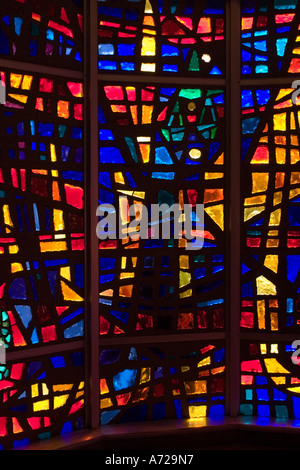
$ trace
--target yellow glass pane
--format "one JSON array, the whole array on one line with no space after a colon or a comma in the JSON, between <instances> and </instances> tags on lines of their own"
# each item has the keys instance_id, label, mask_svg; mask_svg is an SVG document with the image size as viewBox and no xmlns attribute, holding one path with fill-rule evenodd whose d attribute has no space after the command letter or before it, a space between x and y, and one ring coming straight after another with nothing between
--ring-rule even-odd
<instances>
[{"instance_id":1,"label":"yellow glass pane","mask_svg":"<svg viewBox=\"0 0 300 470\"><path fill-rule=\"evenodd\" d=\"M24 90L29 90L31 89L31 85L32 83L33 77L28 75L24 75L22 83L22 87L20 87Z\"/></svg>"},{"instance_id":2,"label":"yellow glass pane","mask_svg":"<svg viewBox=\"0 0 300 470\"><path fill-rule=\"evenodd\" d=\"M185 298L193 296L192 295L192 289L188 289L188 290L182 293L180 293L179 297L181 298Z\"/></svg>"},{"instance_id":3,"label":"yellow glass pane","mask_svg":"<svg viewBox=\"0 0 300 470\"><path fill-rule=\"evenodd\" d=\"M73 384L56 384L58 385L53 385L53 391L56 392L68 391L72 389L73 388Z\"/></svg>"},{"instance_id":4,"label":"yellow glass pane","mask_svg":"<svg viewBox=\"0 0 300 470\"><path fill-rule=\"evenodd\" d=\"M260 344L260 348L261 354L266 354L267 352L267 345L265 343L261 343L263 344Z\"/></svg>"},{"instance_id":5,"label":"yellow glass pane","mask_svg":"<svg viewBox=\"0 0 300 470\"><path fill-rule=\"evenodd\" d=\"M299 142L298 137L297 135L291 135L290 138L291 145L298 147L299 146Z\"/></svg>"},{"instance_id":6,"label":"yellow glass pane","mask_svg":"<svg viewBox=\"0 0 300 470\"><path fill-rule=\"evenodd\" d=\"M147 16L149 15L145 16L143 21L143 25L148 26L155 26L155 24L154 20L152 16Z\"/></svg>"},{"instance_id":7,"label":"yellow glass pane","mask_svg":"<svg viewBox=\"0 0 300 470\"><path fill-rule=\"evenodd\" d=\"M278 329L278 316L277 312L270 312L270 318L271 330L273 331L277 331Z\"/></svg>"},{"instance_id":8,"label":"yellow glass pane","mask_svg":"<svg viewBox=\"0 0 300 470\"><path fill-rule=\"evenodd\" d=\"M144 13L145 12L147 14L153 14L153 10L151 4L149 0L146 0L145 7Z\"/></svg>"},{"instance_id":9,"label":"yellow glass pane","mask_svg":"<svg viewBox=\"0 0 300 470\"><path fill-rule=\"evenodd\" d=\"M189 155L192 159L196 159L196 160L200 158L201 156L201 150L196 148L194 148L189 151Z\"/></svg>"},{"instance_id":10,"label":"yellow glass pane","mask_svg":"<svg viewBox=\"0 0 300 470\"><path fill-rule=\"evenodd\" d=\"M292 199L300 194L300 188L298 188L291 190L289 193L289 198Z\"/></svg>"},{"instance_id":11,"label":"yellow glass pane","mask_svg":"<svg viewBox=\"0 0 300 470\"><path fill-rule=\"evenodd\" d=\"M252 173L252 193L263 192L267 190L268 186L269 178L269 174L267 173Z\"/></svg>"},{"instance_id":12,"label":"yellow glass pane","mask_svg":"<svg viewBox=\"0 0 300 470\"><path fill-rule=\"evenodd\" d=\"M278 385L281 385L286 384L286 378L281 376L282 377L271 377L274 382Z\"/></svg>"},{"instance_id":13,"label":"yellow glass pane","mask_svg":"<svg viewBox=\"0 0 300 470\"><path fill-rule=\"evenodd\" d=\"M64 215L63 211L58 209L54 209L53 212L54 227L54 231L57 231L64 230L65 227L63 215Z\"/></svg>"},{"instance_id":14,"label":"yellow glass pane","mask_svg":"<svg viewBox=\"0 0 300 470\"><path fill-rule=\"evenodd\" d=\"M134 125L137 125L138 123L137 111L137 107L136 105L132 105L131 107L130 105L130 109L132 118Z\"/></svg>"},{"instance_id":15,"label":"yellow glass pane","mask_svg":"<svg viewBox=\"0 0 300 470\"><path fill-rule=\"evenodd\" d=\"M221 205L217 205L205 208L205 211L212 219L221 229L222 230L224 230L224 215L223 204L219 204Z\"/></svg>"},{"instance_id":16,"label":"yellow glass pane","mask_svg":"<svg viewBox=\"0 0 300 470\"><path fill-rule=\"evenodd\" d=\"M119 291L119 295L122 297L131 297L133 288L133 285L128 285L124 286L120 286Z\"/></svg>"},{"instance_id":17,"label":"yellow glass pane","mask_svg":"<svg viewBox=\"0 0 300 470\"><path fill-rule=\"evenodd\" d=\"M277 131L275 130L285 131L286 129L286 113L280 113L278 114L274 114L273 119L274 130Z\"/></svg>"},{"instance_id":18,"label":"yellow glass pane","mask_svg":"<svg viewBox=\"0 0 300 470\"><path fill-rule=\"evenodd\" d=\"M290 374L290 372L286 369L278 362L276 358L265 358L264 360L268 373L279 373Z\"/></svg>"},{"instance_id":19,"label":"yellow glass pane","mask_svg":"<svg viewBox=\"0 0 300 470\"><path fill-rule=\"evenodd\" d=\"M102 409L111 407L113 404L110 398L105 398L100 400L100 408Z\"/></svg>"},{"instance_id":20,"label":"yellow glass pane","mask_svg":"<svg viewBox=\"0 0 300 470\"><path fill-rule=\"evenodd\" d=\"M8 96L22 103L26 104L28 100L28 96L19 94L8 94Z\"/></svg>"},{"instance_id":21,"label":"yellow glass pane","mask_svg":"<svg viewBox=\"0 0 300 470\"><path fill-rule=\"evenodd\" d=\"M292 172L291 175L290 180L290 184L296 184L300 183L300 172Z\"/></svg>"},{"instance_id":22,"label":"yellow glass pane","mask_svg":"<svg viewBox=\"0 0 300 470\"><path fill-rule=\"evenodd\" d=\"M181 288L187 285L191 282L191 274L187 272L181 271L180 269L179 274L179 287Z\"/></svg>"},{"instance_id":23,"label":"yellow glass pane","mask_svg":"<svg viewBox=\"0 0 300 470\"><path fill-rule=\"evenodd\" d=\"M297 149L292 149L290 150L291 164L293 164L297 163L300 159L299 150Z\"/></svg>"},{"instance_id":24,"label":"yellow glass pane","mask_svg":"<svg viewBox=\"0 0 300 470\"><path fill-rule=\"evenodd\" d=\"M250 220L253 217L259 214L265 210L265 206L255 206L253 207L246 207L244 210L244 221Z\"/></svg>"},{"instance_id":25,"label":"yellow glass pane","mask_svg":"<svg viewBox=\"0 0 300 470\"><path fill-rule=\"evenodd\" d=\"M259 329L265 329L265 301L263 300L258 300L257 303L257 307L258 325Z\"/></svg>"},{"instance_id":26,"label":"yellow glass pane","mask_svg":"<svg viewBox=\"0 0 300 470\"><path fill-rule=\"evenodd\" d=\"M11 273L13 273L23 271L23 267L21 263L11 263Z\"/></svg>"},{"instance_id":27,"label":"yellow glass pane","mask_svg":"<svg viewBox=\"0 0 300 470\"><path fill-rule=\"evenodd\" d=\"M156 64L154 63L142 63L141 66L141 71L144 72L155 72L156 68Z\"/></svg>"},{"instance_id":28,"label":"yellow glass pane","mask_svg":"<svg viewBox=\"0 0 300 470\"><path fill-rule=\"evenodd\" d=\"M196 406L189 406L189 416L191 419L202 418L200 417L205 417L207 412L207 406L205 405L200 405Z\"/></svg>"},{"instance_id":29,"label":"yellow glass pane","mask_svg":"<svg viewBox=\"0 0 300 470\"><path fill-rule=\"evenodd\" d=\"M11 73L10 76L10 84L12 88L19 88L21 84L23 76L21 74L17 74Z\"/></svg>"},{"instance_id":30,"label":"yellow glass pane","mask_svg":"<svg viewBox=\"0 0 300 470\"><path fill-rule=\"evenodd\" d=\"M281 215L281 209L278 209L271 213L270 218L269 225L272 226L278 226L280 225Z\"/></svg>"},{"instance_id":31,"label":"yellow glass pane","mask_svg":"<svg viewBox=\"0 0 300 470\"><path fill-rule=\"evenodd\" d=\"M256 280L257 294L260 295L276 295L277 291L276 292L276 287L273 283L263 276L259 276Z\"/></svg>"},{"instance_id":32,"label":"yellow glass pane","mask_svg":"<svg viewBox=\"0 0 300 470\"><path fill-rule=\"evenodd\" d=\"M189 256L187 255L180 255L179 260L180 268L183 269L189 269Z\"/></svg>"},{"instance_id":33,"label":"yellow glass pane","mask_svg":"<svg viewBox=\"0 0 300 470\"><path fill-rule=\"evenodd\" d=\"M150 367L146 367L141 369L141 373L140 384L145 383L151 380L151 369Z\"/></svg>"},{"instance_id":34,"label":"yellow glass pane","mask_svg":"<svg viewBox=\"0 0 300 470\"><path fill-rule=\"evenodd\" d=\"M207 381L205 380L194 380L196 381L192 381L184 382L186 394L190 395L197 394L207 393Z\"/></svg>"},{"instance_id":35,"label":"yellow glass pane","mask_svg":"<svg viewBox=\"0 0 300 470\"><path fill-rule=\"evenodd\" d=\"M142 40L142 50L141 55L144 56L155 56L156 52L156 39L153 37L144 36Z\"/></svg>"},{"instance_id":36,"label":"yellow glass pane","mask_svg":"<svg viewBox=\"0 0 300 470\"><path fill-rule=\"evenodd\" d=\"M209 355L208 357L207 357L200 361L199 362L197 365L197 367L203 367L210 364L211 363L211 359Z\"/></svg>"},{"instance_id":37,"label":"yellow glass pane","mask_svg":"<svg viewBox=\"0 0 300 470\"><path fill-rule=\"evenodd\" d=\"M38 386L37 382L36 384L32 384L31 387L31 394L32 398L39 396Z\"/></svg>"},{"instance_id":38,"label":"yellow glass pane","mask_svg":"<svg viewBox=\"0 0 300 470\"><path fill-rule=\"evenodd\" d=\"M245 206L247 206L259 204L264 204L266 201L266 196L264 195L258 195L260 196L256 196L250 197L245 199Z\"/></svg>"},{"instance_id":39,"label":"yellow glass pane","mask_svg":"<svg viewBox=\"0 0 300 470\"><path fill-rule=\"evenodd\" d=\"M47 242L40 242L40 248L41 252L48 252L65 251L67 250L67 246L66 242L58 242L51 241Z\"/></svg>"},{"instance_id":40,"label":"yellow glass pane","mask_svg":"<svg viewBox=\"0 0 300 470\"><path fill-rule=\"evenodd\" d=\"M77 301L83 301L83 298L79 295L73 290L63 281L61 279L61 284L62 292L64 299L64 300Z\"/></svg>"},{"instance_id":41,"label":"yellow glass pane","mask_svg":"<svg viewBox=\"0 0 300 470\"><path fill-rule=\"evenodd\" d=\"M264 266L265 266L275 272L277 272L278 268L278 255L267 255L265 259Z\"/></svg>"},{"instance_id":42,"label":"yellow glass pane","mask_svg":"<svg viewBox=\"0 0 300 470\"><path fill-rule=\"evenodd\" d=\"M143 105L142 108L142 124L151 124L152 120L153 106L145 105Z\"/></svg>"},{"instance_id":43,"label":"yellow glass pane","mask_svg":"<svg viewBox=\"0 0 300 470\"><path fill-rule=\"evenodd\" d=\"M276 159L276 163L281 164L285 164L286 160L286 152L285 148L280 147L276 147L275 152Z\"/></svg>"},{"instance_id":44,"label":"yellow glass pane","mask_svg":"<svg viewBox=\"0 0 300 470\"><path fill-rule=\"evenodd\" d=\"M60 407L64 406L67 401L69 397L69 395L61 395L59 396L55 396L54 399L54 409L56 409Z\"/></svg>"},{"instance_id":45,"label":"yellow glass pane","mask_svg":"<svg viewBox=\"0 0 300 470\"><path fill-rule=\"evenodd\" d=\"M60 273L61 277L63 277L69 281L71 281L71 272L70 267L64 267L60 269Z\"/></svg>"},{"instance_id":46,"label":"yellow glass pane","mask_svg":"<svg viewBox=\"0 0 300 470\"><path fill-rule=\"evenodd\" d=\"M46 400L39 401L35 403L33 403L33 411L36 412L45 410L49 410L49 401L48 399Z\"/></svg>"},{"instance_id":47,"label":"yellow glass pane","mask_svg":"<svg viewBox=\"0 0 300 470\"><path fill-rule=\"evenodd\" d=\"M116 172L114 175L115 181L116 183L121 184L125 184L124 178L122 172Z\"/></svg>"},{"instance_id":48,"label":"yellow glass pane","mask_svg":"<svg viewBox=\"0 0 300 470\"><path fill-rule=\"evenodd\" d=\"M206 172L205 174L205 178L206 180L215 179L223 178L224 177L224 173L220 173L214 172L216 173Z\"/></svg>"},{"instance_id":49,"label":"yellow glass pane","mask_svg":"<svg viewBox=\"0 0 300 470\"><path fill-rule=\"evenodd\" d=\"M281 203L282 199L282 193L281 191L279 192L274 193L273 201L273 205L276 205Z\"/></svg>"}]
</instances>

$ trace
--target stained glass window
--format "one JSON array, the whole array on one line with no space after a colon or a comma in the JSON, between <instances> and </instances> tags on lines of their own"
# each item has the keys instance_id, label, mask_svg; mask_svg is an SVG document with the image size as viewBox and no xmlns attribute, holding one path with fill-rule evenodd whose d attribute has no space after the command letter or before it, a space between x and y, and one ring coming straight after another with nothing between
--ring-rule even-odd
<instances>
[{"instance_id":1,"label":"stained glass window","mask_svg":"<svg viewBox=\"0 0 300 470\"><path fill-rule=\"evenodd\" d=\"M99 22L98 37L99 71L116 71L141 73L178 74L204 76L225 75L225 4L224 0L205 1L185 0L170 2L163 0L154 2L141 0L137 1L124 1L99 0L98 5Z\"/></svg>"},{"instance_id":2,"label":"stained glass window","mask_svg":"<svg viewBox=\"0 0 300 470\"><path fill-rule=\"evenodd\" d=\"M297 43L300 39L300 25L298 13L298 8L299 4L298 0L275 0L270 2L266 2L262 0L243 0L242 5L241 34L242 44L242 74L246 76L272 76L299 73L300 69L299 48Z\"/></svg>"},{"instance_id":3,"label":"stained glass window","mask_svg":"<svg viewBox=\"0 0 300 470\"><path fill-rule=\"evenodd\" d=\"M0 8L0 56L37 64L58 65L65 66L75 69L82 67L83 55L83 0L61 1L54 0L50 1L22 0L2 0Z\"/></svg>"},{"instance_id":4,"label":"stained glass window","mask_svg":"<svg viewBox=\"0 0 300 470\"><path fill-rule=\"evenodd\" d=\"M214 332L224 338L226 310L226 216L225 212L226 174L225 104L226 98L224 86L201 84L201 79L211 76L215 78L225 75L225 2L166 1L152 2L147 0L139 2L98 2L99 27L98 32L99 104L99 204L120 205L120 225L123 237L99 240L99 280L100 344L103 337L110 347L100 350L100 382L101 386L100 419L101 424L120 422L225 415L225 374L224 370L225 344L203 343L203 334ZM175 237L176 214L170 221L171 227L168 238L154 236L157 232L164 233L164 224L171 216L164 211L157 222L149 222L147 229L150 236L130 236L130 206L136 206L141 220L151 214L155 203L159 206L188 205L192 208L200 204L204 205L203 223L195 213L193 220L194 234L203 235L203 245L197 247L198 240L194 240L194 250L187 250L187 239ZM176 337L196 333L199 338L186 348L182 342L176 344ZM154 84L134 78L144 74L155 76ZM155 344L154 334L157 338L167 335L167 344ZM199 76L199 86L192 85L188 78ZM183 76L180 87L171 76ZM112 236L115 228L108 225L108 231ZM143 336L143 347L135 340ZM106 73L111 73L111 81L105 80ZM130 71L130 85L125 77Z\"/></svg>"},{"instance_id":5,"label":"stained glass window","mask_svg":"<svg viewBox=\"0 0 300 470\"><path fill-rule=\"evenodd\" d=\"M153 344L116 347L101 350L100 359L101 372L100 391L101 424L143 421L147 419L158 420L167 418L182 419L224 415L225 405L225 370L224 361L225 357L224 344L196 343L191 342L187 343Z\"/></svg>"},{"instance_id":6,"label":"stained glass window","mask_svg":"<svg viewBox=\"0 0 300 470\"><path fill-rule=\"evenodd\" d=\"M0 386L1 393L0 434L0 448L15 448L62 433L82 429L85 424L84 401L85 380L83 340L84 336L85 288L84 272L85 266L84 191L84 134L83 119L84 81L73 77L83 74L83 6L81 1L60 2L54 1L41 2L25 1L1 2L0 11L0 52L4 66L0 66L1 86L5 88L5 101L1 103L0 184L0 255L1 259L0 282L1 340L5 343L6 363L1 365Z\"/></svg>"},{"instance_id":7,"label":"stained glass window","mask_svg":"<svg viewBox=\"0 0 300 470\"><path fill-rule=\"evenodd\" d=\"M195 220L195 231L203 231L204 243L202 250L186 250L187 239L176 239L170 235L169 239L130 239L130 232L120 240L104 240L100 242L100 335L123 334L131 336L154 333L224 330L225 283L224 190L225 185L224 164L224 90L209 88L188 88L165 86L127 86L103 84L100 89L100 158L99 191L100 203L119 204L120 197L122 205L122 227L125 232L130 220L128 216L128 206L143 201L143 209L155 204L163 205L204 204L205 215L204 226ZM159 225L168 217L163 213ZM149 229L160 229L154 225Z\"/></svg>"}]
</instances>

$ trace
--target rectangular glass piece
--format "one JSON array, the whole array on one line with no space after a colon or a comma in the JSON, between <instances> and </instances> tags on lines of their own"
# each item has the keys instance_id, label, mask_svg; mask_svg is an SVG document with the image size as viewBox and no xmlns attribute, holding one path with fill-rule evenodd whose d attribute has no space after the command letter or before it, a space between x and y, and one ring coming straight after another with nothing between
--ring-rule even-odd
<instances>
[{"instance_id":1,"label":"rectangular glass piece","mask_svg":"<svg viewBox=\"0 0 300 470\"><path fill-rule=\"evenodd\" d=\"M30 2L29 0L2 0L0 6L0 56L11 59L38 64L66 67L73 69L83 68L83 0L56 1L51 0Z\"/></svg>"},{"instance_id":2,"label":"rectangular glass piece","mask_svg":"<svg viewBox=\"0 0 300 470\"><path fill-rule=\"evenodd\" d=\"M0 366L0 447L2 449L25 447L30 443L82 429L84 425L84 357L83 351L75 350L68 353L60 353L15 361Z\"/></svg>"},{"instance_id":3,"label":"rectangular glass piece","mask_svg":"<svg viewBox=\"0 0 300 470\"><path fill-rule=\"evenodd\" d=\"M225 0L179 0L175 2L150 0L127 1L98 0L98 18L99 22L98 35L99 69L101 73L110 72L116 72L142 74L178 75L189 76L208 76L217 77L225 74Z\"/></svg>"},{"instance_id":4,"label":"rectangular glass piece","mask_svg":"<svg viewBox=\"0 0 300 470\"><path fill-rule=\"evenodd\" d=\"M262 78L268 76L283 76L287 74L299 74L300 68L299 48L300 34L300 5L298 0L285 1L283 0L274 0L266 2L263 0L245 0L242 2L241 15L241 73L244 78L254 76Z\"/></svg>"},{"instance_id":5,"label":"rectangular glass piece","mask_svg":"<svg viewBox=\"0 0 300 470\"><path fill-rule=\"evenodd\" d=\"M267 341L263 340L257 341L246 341L242 343L241 364L241 400L240 411L242 416L255 416L264 420L271 417L279 419L288 419L292 420L300 418L300 402L299 393L300 389L299 364L299 340L296 346L292 342L274 341Z\"/></svg>"},{"instance_id":6,"label":"rectangular glass piece","mask_svg":"<svg viewBox=\"0 0 300 470\"><path fill-rule=\"evenodd\" d=\"M241 217L243 221L242 236L242 301L241 326L243 330L274 332L298 332L300 325L299 307L300 293L299 277L300 263L299 249L300 245L300 197L300 174L298 170L299 157L299 120L300 116L297 105L298 99L293 103L294 89L287 87L261 87L261 89L248 88L242 90L242 190L243 204Z\"/></svg>"},{"instance_id":7,"label":"rectangular glass piece","mask_svg":"<svg viewBox=\"0 0 300 470\"><path fill-rule=\"evenodd\" d=\"M119 346L102 349L100 355L100 397L101 425L107 424L165 419L179 419L224 416L225 386L224 343L214 341L213 343L205 342L164 343L149 345Z\"/></svg>"},{"instance_id":8,"label":"rectangular glass piece","mask_svg":"<svg viewBox=\"0 0 300 470\"><path fill-rule=\"evenodd\" d=\"M9 350L17 348L27 348L48 343L59 343L83 336L84 288L83 274L84 270L83 176L83 84L77 81L29 73L1 71L1 78L6 87L6 103L0 107L3 130L0 146L1 151L0 174L0 291L1 333Z\"/></svg>"},{"instance_id":9,"label":"rectangular glass piece","mask_svg":"<svg viewBox=\"0 0 300 470\"><path fill-rule=\"evenodd\" d=\"M124 334L128 336L158 333L179 333L197 331L220 331L224 330L225 284L225 235L224 202L225 188L224 157L225 140L224 107L224 89L203 87L147 86L112 85L100 83L99 127L100 149L99 184L99 208L109 204L109 213L99 213L103 237L99 236L100 264L100 335ZM192 241L188 241L185 235L184 217L192 222ZM188 207L192 213L179 215L166 210L176 205L180 208ZM155 219L154 204L161 210L159 217ZM140 227L134 233L133 221Z\"/></svg>"}]
</instances>

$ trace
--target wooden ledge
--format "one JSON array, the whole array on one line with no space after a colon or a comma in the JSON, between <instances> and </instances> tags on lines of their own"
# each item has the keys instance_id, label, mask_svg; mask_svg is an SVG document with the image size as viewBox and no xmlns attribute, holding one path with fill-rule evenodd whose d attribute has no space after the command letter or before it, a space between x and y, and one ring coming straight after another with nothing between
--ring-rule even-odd
<instances>
[{"instance_id":1,"label":"wooden ledge","mask_svg":"<svg viewBox=\"0 0 300 470\"><path fill-rule=\"evenodd\" d=\"M163 421L110 425L106 425L96 430L85 430L67 434L31 444L29 446L16 449L17 450L81 450L124 451L175 450L179 453L181 450L238 449L294 449L299 448L300 434L300 420L279 420L268 418L254 418L242 417L232 418L227 417L223 418L204 418L185 420Z\"/></svg>"}]
</instances>

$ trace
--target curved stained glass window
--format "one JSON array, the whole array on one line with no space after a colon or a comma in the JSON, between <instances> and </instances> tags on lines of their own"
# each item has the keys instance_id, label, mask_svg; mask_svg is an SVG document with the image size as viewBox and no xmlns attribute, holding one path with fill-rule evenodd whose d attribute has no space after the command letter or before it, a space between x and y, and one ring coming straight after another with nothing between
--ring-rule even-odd
<instances>
[{"instance_id":1,"label":"curved stained glass window","mask_svg":"<svg viewBox=\"0 0 300 470\"><path fill-rule=\"evenodd\" d=\"M242 22L242 59L243 65L242 74L278 76L278 84L271 85L261 82L260 86L249 86L242 89L242 142L243 222L241 312L241 331L250 333L242 346L241 381L242 393L240 411L244 415L295 419L299 417L299 365L292 359L300 325L299 312L299 272L300 268L299 195L299 100L293 84L294 75L287 81L282 77L299 72L299 2L277 0L267 6L264 2L244 2ZM264 333L273 334L273 340L266 339ZM281 339L281 334L288 335L288 339ZM257 332L262 339L257 339ZM273 33L269 35L269 27Z\"/></svg>"}]
</instances>

